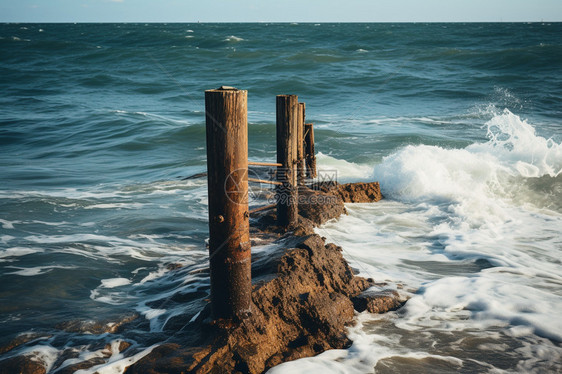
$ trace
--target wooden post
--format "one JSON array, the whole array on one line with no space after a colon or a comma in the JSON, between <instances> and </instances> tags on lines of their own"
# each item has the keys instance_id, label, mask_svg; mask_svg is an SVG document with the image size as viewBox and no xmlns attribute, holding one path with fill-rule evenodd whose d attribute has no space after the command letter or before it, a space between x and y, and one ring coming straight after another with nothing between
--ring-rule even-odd
<instances>
[{"instance_id":1,"label":"wooden post","mask_svg":"<svg viewBox=\"0 0 562 374\"><path fill-rule=\"evenodd\" d=\"M304 133L305 113L306 103L299 103L298 117L297 126L297 180L299 186L305 184L305 168L304 145Z\"/></svg>"},{"instance_id":2,"label":"wooden post","mask_svg":"<svg viewBox=\"0 0 562 374\"><path fill-rule=\"evenodd\" d=\"M314 136L314 131L312 123L306 123L304 126L304 150L306 163L307 173L307 178L314 178L317 176L316 163L315 153Z\"/></svg>"},{"instance_id":3,"label":"wooden post","mask_svg":"<svg viewBox=\"0 0 562 374\"><path fill-rule=\"evenodd\" d=\"M210 238L209 242L212 314L215 319L221 318L238 320L248 315L251 303L251 254L249 230L248 187L248 159L247 100L247 91L228 87L222 87L218 89L205 91L206 129L208 180L208 197Z\"/></svg>"},{"instance_id":4,"label":"wooden post","mask_svg":"<svg viewBox=\"0 0 562 374\"><path fill-rule=\"evenodd\" d=\"M276 98L277 162L283 165L277 168L277 175L278 181L284 184L277 189L277 205L278 225L288 227L298 222L297 183L295 168L297 153L297 132L298 98L296 95L278 95Z\"/></svg>"}]
</instances>

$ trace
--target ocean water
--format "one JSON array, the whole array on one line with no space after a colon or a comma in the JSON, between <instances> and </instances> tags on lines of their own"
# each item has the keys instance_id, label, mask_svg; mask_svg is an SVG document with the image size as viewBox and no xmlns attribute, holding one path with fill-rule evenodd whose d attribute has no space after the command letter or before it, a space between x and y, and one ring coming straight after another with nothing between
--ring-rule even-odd
<instances>
[{"instance_id":1,"label":"ocean water","mask_svg":"<svg viewBox=\"0 0 562 374\"><path fill-rule=\"evenodd\" d=\"M208 236L206 178L183 179L206 170L204 90L229 85L248 90L249 154L253 161L275 160L275 95L293 93L307 104L307 121L315 124L319 169L337 173L339 182L379 180L385 199L377 204L349 204L349 214L316 230L343 249L345 257L358 272L411 299L402 309L383 315L359 314L349 333L353 346L274 367L271 373L326 372L335 373L562 372L562 350L562 23L419 24L1 24L0 36L0 343L27 337L28 343L0 355L0 360L23 353L42 359L50 372L102 355L106 342L114 347L105 362L80 373L122 373L124 368L182 329L189 330L190 321L205 305L209 287L206 241ZM102 329L136 317L128 329L109 334ZM121 354L116 348L123 339L134 345Z\"/></svg>"}]
</instances>

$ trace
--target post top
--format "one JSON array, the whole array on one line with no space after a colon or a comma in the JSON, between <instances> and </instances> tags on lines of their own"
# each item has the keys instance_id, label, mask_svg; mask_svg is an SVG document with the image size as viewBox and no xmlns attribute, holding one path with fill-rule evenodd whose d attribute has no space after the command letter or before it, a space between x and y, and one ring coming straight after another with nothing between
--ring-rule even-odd
<instances>
[{"instance_id":1,"label":"post top","mask_svg":"<svg viewBox=\"0 0 562 374\"><path fill-rule=\"evenodd\" d=\"M240 90L236 88L231 86L220 86L219 88L207 90L208 91L238 91Z\"/></svg>"},{"instance_id":2,"label":"post top","mask_svg":"<svg viewBox=\"0 0 562 374\"><path fill-rule=\"evenodd\" d=\"M239 93L247 92L247 91L239 89L235 87L229 86L220 86L219 88L206 90L205 92L241 92Z\"/></svg>"}]
</instances>

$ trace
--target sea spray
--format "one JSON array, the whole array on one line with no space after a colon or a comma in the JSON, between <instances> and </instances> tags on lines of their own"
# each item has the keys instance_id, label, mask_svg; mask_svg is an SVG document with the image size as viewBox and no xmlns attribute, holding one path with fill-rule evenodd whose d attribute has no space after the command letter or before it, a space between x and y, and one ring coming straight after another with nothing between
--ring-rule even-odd
<instances>
[{"instance_id":1,"label":"sea spray","mask_svg":"<svg viewBox=\"0 0 562 374\"><path fill-rule=\"evenodd\" d=\"M388 284L382 288L393 289L412 296L403 308L389 316L361 315L362 325L351 329L351 337L357 341L349 351L306 360L312 368L336 366L345 373L361 372L363 366L356 357L378 357L369 361L372 367L404 365L401 358L419 356L406 365L403 370L415 372L415 368L432 357L440 361L450 370L461 367L479 370L496 365L491 354L483 354L477 363L463 353L463 348L446 350L423 348L423 344L438 346L447 343L446 333L454 334L461 343L479 336L480 344L470 349L489 350L498 356L507 355L510 348L518 351L518 359L510 367L517 371L525 371L537 364L534 356L539 349L551 356L541 355L544 366L557 370L562 353L558 345L562 338L562 325L556 315L562 268L559 259L562 242L558 233L562 224L562 212L546 208L543 200L533 201L540 192L520 187L527 179L549 178L554 181L559 179L561 145L537 135L534 127L506 109L489 120L483 130L488 132L488 141L459 149L422 145L405 147L386 157L373 169L387 199L372 206L348 205L349 216L342 217L337 223L330 223L316 231L342 247L347 258L363 276L370 276ZM422 334L417 344L403 346L410 334ZM397 340L386 339L390 332L402 337ZM559 190L554 192L557 199L561 198ZM366 335L371 344L363 344ZM281 365L275 372L284 372ZM287 364L287 373L293 367Z\"/></svg>"}]
</instances>

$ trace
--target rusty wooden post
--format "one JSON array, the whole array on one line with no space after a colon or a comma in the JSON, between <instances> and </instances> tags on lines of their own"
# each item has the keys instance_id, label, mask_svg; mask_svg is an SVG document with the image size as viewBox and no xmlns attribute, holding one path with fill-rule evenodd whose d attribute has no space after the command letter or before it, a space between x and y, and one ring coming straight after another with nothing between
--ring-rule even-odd
<instances>
[{"instance_id":1,"label":"rusty wooden post","mask_svg":"<svg viewBox=\"0 0 562 374\"><path fill-rule=\"evenodd\" d=\"M297 183L295 168L297 154L296 150L297 146L297 132L298 98L296 95L277 95L276 100L277 158L277 162L283 165L277 168L277 175L278 181L284 184L277 189L277 205L278 225L288 227L298 222L298 206L297 202L298 198Z\"/></svg>"},{"instance_id":2,"label":"rusty wooden post","mask_svg":"<svg viewBox=\"0 0 562 374\"><path fill-rule=\"evenodd\" d=\"M312 123L306 123L304 126L304 150L307 172L307 178L314 178L317 176L316 165L315 151L314 138L314 131Z\"/></svg>"},{"instance_id":3,"label":"rusty wooden post","mask_svg":"<svg viewBox=\"0 0 562 374\"><path fill-rule=\"evenodd\" d=\"M299 186L305 184L305 168L304 145L304 133L305 113L306 103L299 103L298 117L297 126L297 180Z\"/></svg>"},{"instance_id":4,"label":"rusty wooden post","mask_svg":"<svg viewBox=\"0 0 562 374\"><path fill-rule=\"evenodd\" d=\"M248 186L248 141L247 118L247 91L224 86L218 89L205 91L206 129L208 180L208 197L210 238L209 242L212 318L239 319L248 315L251 303L251 255L249 231Z\"/></svg>"}]
</instances>

